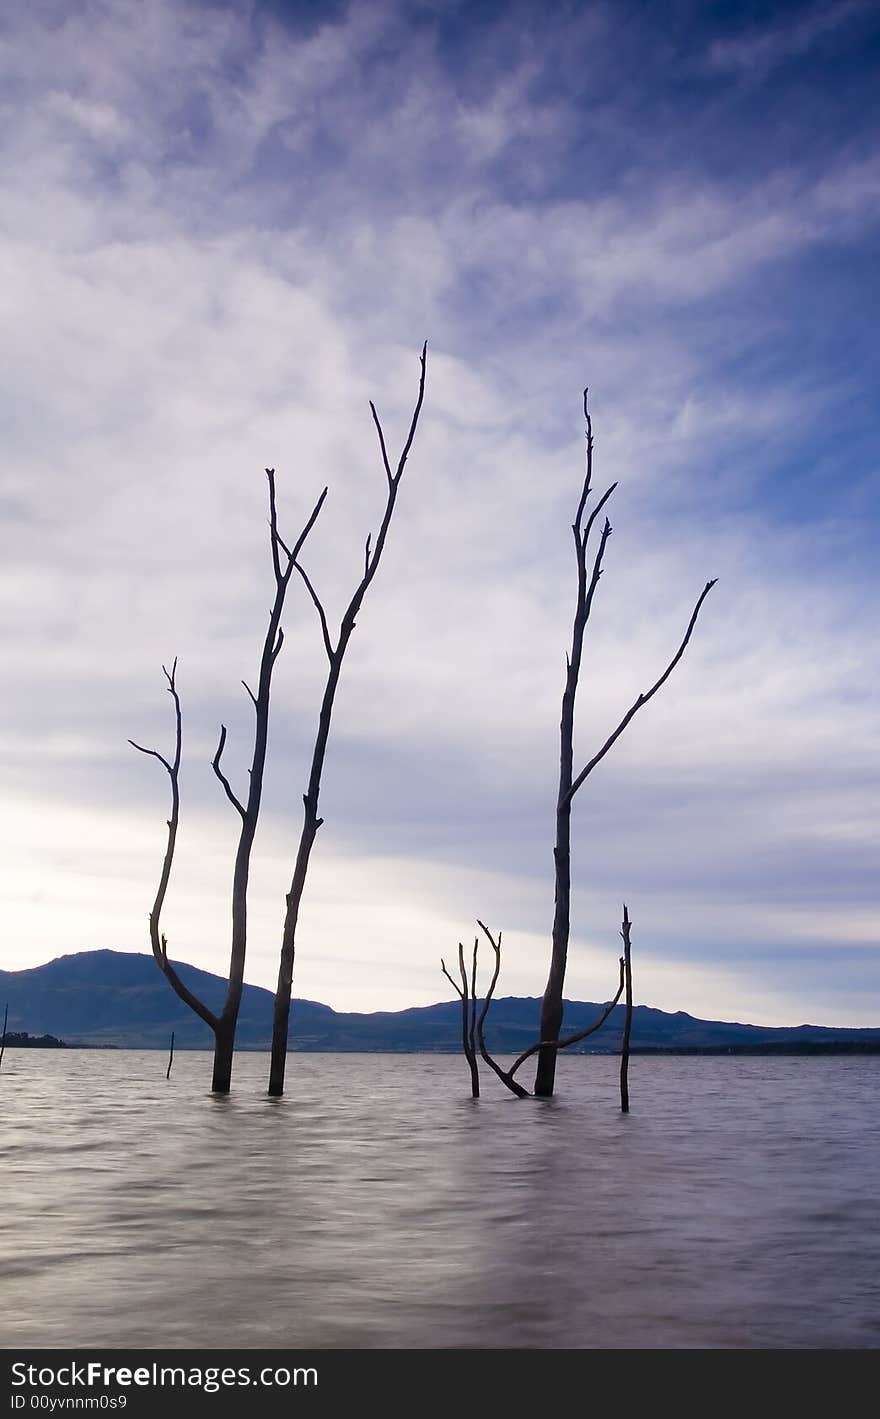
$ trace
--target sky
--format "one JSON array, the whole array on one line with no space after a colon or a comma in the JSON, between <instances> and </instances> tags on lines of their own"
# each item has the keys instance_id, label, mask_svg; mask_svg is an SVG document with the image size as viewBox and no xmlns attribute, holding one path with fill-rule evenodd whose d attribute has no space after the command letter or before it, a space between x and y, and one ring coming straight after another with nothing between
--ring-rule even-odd
<instances>
[{"instance_id":1,"label":"sky","mask_svg":"<svg viewBox=\"0 0 880 1419\"><path fill-rule=\"evenodd\" d=\"M126 740L172 750L174 719L160 668L176 656L185 727L179 848L163 920L173 957L225 974L237 819L209 767L221 720L230 730L224 767L240 788L250 756L252 713L240 680L254 677L272 594L264 467L276 467L281 532L294 537L325 483L331 491L303 559L335 621L359 577L365 533L377 530L386 488L368 405L375 399L392 451L399 450L417 391L420 344L429 340L425 406L385 553L346 658L323 783L321 828L301 914L293 993L345 1009L401 1008L448 998L438 964L484 920L505 934L501 994L540 995L548 968L560 700L577 586L571 528L584 471L583 386L590 385L597 490L619 481L608 509L613 528L584 656L575 737L576 771L669 661L706 579L717 577L683 662L583 787L574 804L572 937L566 995L602 1001L615 987L622 901L630 906L636 1002L718 1019L880 1026L878 930L878 229L880 225L880 13L872 3L504 3L380 0L352 4L177 0L33 0L2 19L2 478L0 512L3 968L20 969L81 950L149 951L147 919L165 846L168 778ZM317 620L301 586L290 588L273 694L265 804L252 865L247 980L273 988L325 663Z\"/></svg>"}]
</instances>

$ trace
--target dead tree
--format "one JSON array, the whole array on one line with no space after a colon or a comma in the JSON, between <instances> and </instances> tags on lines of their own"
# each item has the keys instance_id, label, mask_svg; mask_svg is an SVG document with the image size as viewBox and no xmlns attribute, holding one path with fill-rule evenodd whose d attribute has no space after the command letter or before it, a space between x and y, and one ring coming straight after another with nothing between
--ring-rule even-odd
<instances>
[{"instance_id":1,"label":"dead tree","mask_svg":"<svg viewBox=\"0 0 880 1419\"><path fill-rule=\"evenodd\" d=\"M572 529L575 543L578 585L570 654L566 658L567 670L562 700L560 772L556 811L556 837L554 850L555 898L550 969L542 1003L540 1032L542 1041L539 1051L534 1094L548 1098L554 1091L557 1048L563 1017L563 995L570 930L571 888L571 809L575 795L640 710L660 690L684 654L703 603L716 580L708 580L697 601L680 646L659 679L647 691L640 694L601 747L575 777L573 744L575 708L585 632L589 621L607 544L612 528L606 516L592 564L588 572L588 544L595 521L617 486L614 482L602 495L583 526L587 503L592 489L593 436L585 389L584 408L586 423L586 473Z\"/></svg>"},{"instance_id":2,"label":"dead tree","mask_svg":"<svg viewBox=\"0 0 880 1419\"><path fill-rule=\"evenodd\" d=\"M421 350L418 394L405 443L395 468L391 466L382 427L374 403L370 403L387 482L386 504L374 545L371 552L371 534L366 539L362 576L342 617L335 643L331 637L324 607L305 569L293 559L317 612L328 666L306 792L303 796L304 817L290 890L287 896L278 979L274 1005L272 1048L268 1094L280 1098L284 1088L297 923L311 855L317 833L324 820L318 814L321 779L326 756L334 703L344 659L363 601L379 567L405 466L416 432L425 390L427 344Z\"/></svg>"},{"instance_id":3,"label":"dead tree","mask_svg":"<svg viewBox=\"0 0 880 1419\"><path fill-rule=\"evenodd\" d=\"M621 934L624 946L623 960L625 975L625 1018L621 1050L620 1081L621 1110L624 1114L629 1112L628 1070L632 1019L632 984L630 924L626 903L624 904L623 919Z\"/></svg>"},{"instance_id":4,"label":"dead tree","mask_svg":"<svg viewBox=\"0 0 880 1419\"><path fill-rule=\"evenodd\" d=\"M580 1042L600 1029L608 1019L617 1004L624 989L625 979L624 957L619 958L619 982L616 994L606 1006L599 1018L586 1028L562 1039L548 1040L543 1037L523 1051L507 1070L503 1069L488 1051L484 1036L484 1025L494 994L501 967L501 932L496 940L484 924L478 920L478 925L488 939L494 953L495 963L492 978L477 1022L476 1035L480 1055L510 1091L520 1098L530 1097L529 1092L514 1077L523 1064L538 1052L549 1049L555 1053Z\"/></svg>"},{"instance_id":5,"label":"dead tree","mask_svg":"<svg viewBox=\"0 0 880 1419\"><path fill-rule=\"evenodd\" d=\"M476 1056L475 1038L476 1026L476 991L478 944L478 938L475 938L473 952L470 981L466 970L463 944L459 943L458 951L459 967L462 983L460 988L445 966L445 961L441 957L441 969L460 998L462 1011L462 1047L470 1071L472 1091L472 1097L478 1098L480 1094L479 1071Z\"/></svg>"},{"instance_id":6,"label":"dead tree","mask_svg":"<svg viewBox=\"0 0 880 1419\"><path fill-rule=\"evenodd\" d=\"M277 523L274 469L268 469L270 547L276 588L262 651L256 693L243 681L254 708L255 731L247 794L243 802L235 793L221 765L227 732L221 724L218 745L211 765L242 825L234 864L232 894L232 942L226 996L220 1014L215 1013L184 984L168 957L167 938L160 930L160 920L172 870L179 820L180 800L179 779L182 745L182 711L176 684L177 658L170 672L162 666L174 705L176 730L174 759L129 740L134 748L159 760L170 777L172 801L165 855L155 900L149 918L151 946L156 962L181 1000L213 1030L215 1041L212 1088L215 1093L227 1094L230 1088L236 1029L242 994L247 942L247 893L251 855L260 812L268 737L269 711L272 674L284 640L281 620L286 594L297 557L320 512L328 491L325 487L292 549L282 540Z\"/></svg>"}]
</instances>

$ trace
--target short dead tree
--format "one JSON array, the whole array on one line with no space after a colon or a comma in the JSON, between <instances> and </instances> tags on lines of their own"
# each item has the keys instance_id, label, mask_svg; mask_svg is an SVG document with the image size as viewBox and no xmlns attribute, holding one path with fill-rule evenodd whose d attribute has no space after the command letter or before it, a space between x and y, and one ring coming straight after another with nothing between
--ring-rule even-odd
<instances>
[{"instance_id":1,"label":"short dead tree","mask_svg":"<svg viewBox=\"0 0 880 1419\"><path fill-rule=\"evenodd\" d=\"M568 1036L551 1041L540 1038L520 1053L508 1068L502 1067L490 1052L486 1044L484 1028L501 971L502 935L499 930L496 938L481 920L477 924L491 946L494 962L490 983L478 1014L477 978L479 938L475 938L470 976L465 972L464 947L459 942L459 962L462 986L458 986L441 960L442 970L462 1001L462 1045L471 1073L473 1098L480 1094L476 1051L510 1092L520 1099L533 1096L515 1077L522 1066L544 1048L559 1051L581 1042L599 1030L607 1021L626 990L626 1011L621 1059L621 1109L627 1113L629 1105L627 1078L632 1007L632 988L630 932L631 924L625 904L621 935L624 942L624 953L619 960L619 980L617 990L598 1018L587 1027Z\"/></svg>"}]
</instances>

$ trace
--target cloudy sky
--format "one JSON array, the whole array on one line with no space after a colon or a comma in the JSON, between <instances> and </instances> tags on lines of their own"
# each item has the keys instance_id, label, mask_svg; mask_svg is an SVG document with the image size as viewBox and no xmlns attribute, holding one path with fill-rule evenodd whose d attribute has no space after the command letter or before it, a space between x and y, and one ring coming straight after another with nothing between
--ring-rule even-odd
<instances>
[{"instance_id":1,"label":"cloudy sky","mask_svg":"<svg viewBox=\"0 0 880 1419\"><path fill-rule=\"evenodd\" d=\"M168 778L125 743L129 736L169 751L174 728L160 668L177 654L185 730L180 849L164 922L175 957L224 973L236 819L209 768L221 719L229 726L226 770L244 780L253 724L241 678L253 678L273 588L267 541L264 465L276 466L282 531L294 535L325 482L331 491L305 560L332 613L342 613L385 492L367 401L376 399L391 444L399 448L416 392L420 342L430 341L426 404L387 551L346 660L324 783L323 817L301 923L294 992L348 1010L423 1004L448 995L437 964L482 917L506 932L505 994L541 994L548 962L559 706L576 581L570 528L584 465L581 389L590 384L599 489L616 479L610 541L581 680L575 756L582 764L672 655L703 582L718 576L685 660L576 798L570 997L605 999L615 977L621 900L633 916L637 1000L694 1014L771 1023L880 1024L877 900L878 699L877 260L880 217L880 13L868 0L746 4L275 0L36 0L8 11L2 31L4 192L0 213L3 319L2 664L3 967L14 969L93 947L144 952L168 813ZM276 679L266 800L252 874L249 980L272 987L324 662L317 621L301 587L291 587Z\"/></svg>"}]
</instances>

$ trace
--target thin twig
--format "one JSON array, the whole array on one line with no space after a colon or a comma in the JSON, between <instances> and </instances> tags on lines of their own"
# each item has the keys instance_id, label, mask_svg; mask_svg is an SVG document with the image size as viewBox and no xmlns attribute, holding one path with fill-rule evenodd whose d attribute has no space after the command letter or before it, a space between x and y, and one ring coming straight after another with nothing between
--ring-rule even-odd
<instances>
[{"instance_id":1,"label":"thin twig","mask_svg":"<svg viewBox=\"0 0 880 1419\"><path fill-rule=\"evenodd\" d=\"M379 418L374 402L370 399L369 404L374 422L378 435L382 458L389 486L393 483L393 477L388 456L383 430Z\"/></svg>"},{"instance_id":2,"label":"thin twig","mask_svg":"<svg viewBox=\"0 0 880 1419\"><path fill-rule=\"evenodd\" d=\"M265 471L267 476L269 488L270 520L269 518L271 551L276 584L282 581L282 574L279 555L278 555L280 539L277 527L276 498L275 491L275 468L266 468Z\"/></svg>"},{"instance_id":3,"label":"thin twig","mask_svg":"<svg viewBox=\"0 0 880 1419\"><path fill-rule=\"evenodd\" d=\"M246 816L246 811L232 789L228 779L220 767L220 763L227 736L226 726L221 723L219 742L212 764L215 774L222 785L229 800L242 817Z\"/></svg>"},{"instance_id":4,"label":"thin twig","mask_svg":"<svg viewBox=\"0 0 880 1419\"><path fill-rule=\"evenodd\" d=\"M442 972L450 982L459 997L462 997L463 993L461 989L457 984L446 967L444 959L441 956L441 964Z\"/></svg>"},{"instance_id":5,"label":"thin twig","mask_svg":"<svg viewBox=\"0 0 880 1419\"><path fill-rule=\"evenodd\" d=\"M308 575L303 567L298 561L293 564L302 578L318 614L321 628L324 646L329 660L332 664L334 653L334 649L329 632L327 618L322 604Z\"/></svg>"},{"instance_id":6,"label":"thin twig","mask_svg":"<svg viewBox=\"0 0 880 1419\"><path fill-rule=\"evenodd\" d=\"M5 1007L2 1039L0 1039L0 1068L2 1068L3 1057L5 1050L9 1007L7 1002Z\"/></svg>"}]
</instances>

